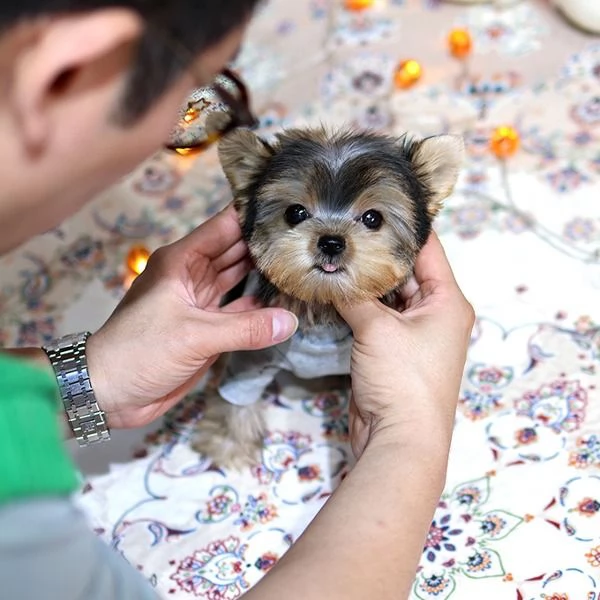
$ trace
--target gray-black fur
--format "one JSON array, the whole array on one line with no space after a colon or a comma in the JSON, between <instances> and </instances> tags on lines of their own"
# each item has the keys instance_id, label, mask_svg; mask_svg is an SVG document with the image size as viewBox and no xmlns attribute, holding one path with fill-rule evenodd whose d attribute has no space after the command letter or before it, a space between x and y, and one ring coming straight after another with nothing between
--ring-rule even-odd
<instances>
[{"instance_id":1,"label":"gray-black fur","mask_svg":"<svg viewBox=\"0 0 600 600\"><path fill-rule=\"evenodd\" d=\"M333 214L347 209L364 190L383 178L392 178L413 202L415 233L419 248L425 243L431 230L431 218L427 211L430 192L418 176L411 161L417 143L404 136L398 139L380 135L364 133L348 133L324 142L320 139L304 138L282 139L281 143L273 153L264 163L264 169L258 172L243 194L248 198L245 217L242 224L243 236L247 241L251 238L256 221L258 196L263 186L284 178L305 179L310 172L310 179L307 183L315 192L321 207ZM351 157L344 161L343 155L347 152L352 153Z\"/></svg>"}]
</instances>

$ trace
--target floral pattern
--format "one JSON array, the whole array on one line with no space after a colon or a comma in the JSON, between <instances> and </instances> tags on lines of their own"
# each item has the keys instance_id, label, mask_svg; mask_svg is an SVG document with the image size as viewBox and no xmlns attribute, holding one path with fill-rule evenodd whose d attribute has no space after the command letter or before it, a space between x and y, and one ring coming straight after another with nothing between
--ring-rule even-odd
<instances>
[{"instance_id":1,"label":"floral pattern","mask_svg":"<svg viewBox=\"0 0 600 600\"><path fill-rule=\"evenodd\" d=\"M600 124L600 96L594 96L581 103L574 106L572 110L572 118L583 126L595 126ZM583 143L588 144L591 137L585 139Z\"/></svg>"},{"instance_id":2,"label":"floral pattern","mask_svg":"<svg viewBox=\"0 0 600 600\"><path fill-rule=\"evenodd\" d=\"M255 524L264 524L276 518L277 516L277 509L276 505L268 503L268 498L267 494L263 492L256 497L249 496L247 501L240 515L234 523L241 526L242 531L247 531L253 528Z\"/></svg>"},{"instance_id":3,"label":"floral pattern","mask_svg":"<svg viewBox=\"0 0 600 600\"><path fill-rule=\"evenodd\" d=\"M435 223L459 281L478 314L461 388L446 489L438 505L422 553L410 599L509 598L519 600L598 599L600 555L600 383L600 167L598 99L600 44L577 33L548 13L549 4L524 0L501 9L490 5L462 7L435 0L376 2L372 10L347 12L342 2L273 0L262 4L236 67L248 82L261 133L270 140L282 127L324 123L332 127L347 124L399 134L407 130L425 136L449 131L464 135L467 158L457 187ZM201 396L192 393L144 440L101 475L89 476L77 499L98 535L140 570L163 598L238 599L270 570L304 530L354 464L348 441L348 390L324 390L292 400L284 390L274 390L264 404L268 428L259 465L240 473L220 469L191 451L190 431L202 414ZM132 282L124 261L131 246L142 244L151 250L181 237L229 202L232 196L213 149L197 157L158 154L72 219L0 260L0 345L39 345L60 333L101 323ZM502 163L490 153L489 136L501 123L515 126L522 142L516 154ZM474 38L473 58L466 67L445 52L447 33L452 26L468 26ZM424 77L409 90L394 88L394 69L407 57L421 61Z\"/></svg>"},{"instance_id":4,"label":"floral pattern","mask_svg":"<svg viewBox=\"0 0 600 600\"><path fill-rule=\"evenodd\" d=\"M600 467L600 438L593 434L588 437L582 437L577 439L575 448L570 453L568 459L569 465L580 469L584 469L592 466L596 466Z\"/></svg>"},{"instance_id":5,"label":"floral pattern","mask_svg":"<svg viewBox=\"0 0 600 600\"><path fill-rule=\"evenodd\" d=\"M528 392L520 399L515 402L516 413L530 416L533 420L538 421L558 432L562 430L571 431L578 429L585 416L585 409L587 402L587 392L575 381L569 381L559 380L543 386L534 392Z\"/></svg>"},{"instance_id":6,"label":"floral pattern","mask_svg":"<svg viewBox=\"0 0 600 600\"><path fill-rule=\"evenodd\" d=\"M490 496L490 476L482 479L461 484L450 493L442 496L424 548L424 558L421 562L413 591L417 598L448 598L457 586L456 579L461 576L477 579L502 577L505 572L500 556L493 546L495 542L507 536L523 522L523 518L501 510L484 510Z\"/></svg>"},{"instance_id":7,"label":"floral pattern","mask_svg":"<svg viewBox=\"0 0 600 600\"><path fill-rule=\"evenodd\" d=\"M183 590L196 596L206 598L210 600L233 600L241 595L249 586L243 575L244 556L247 549L247 545L242 545L237 537L229 536L228 538L211 543L206 549L197 551L190 557L185 558L180 564L172 577Z\"/></svg>"},{"instance_id":8,"label":"floral pattern","mask_svg":"<svg viewBox=\"0 0 600 600\"><path fill-rule=\"evenodd\" d=\"M492 7L480 6L472 8L459 20L460 24L474 31L476 42L481 48L483 52L495 51L513 55L522 55L539 49L543 38L547 35L548 29L545 23L545 17L539 14L530 4L519 2L514 5L499 11Z\"/></svg>"},{"instance_id":9,"label":"floral pattern","mask_svg":"<svg viewBox=\"0 0 600 600\"><path fill-rule=\"evenodd\" d=\"M348 405L346 397L337 392L326 392L314 396L304 401L303 406L306 411L313 416L321 418L323 431L324 436L329 439L336 439L340 441L348 441Z\"/></svg>"}]
</instances>

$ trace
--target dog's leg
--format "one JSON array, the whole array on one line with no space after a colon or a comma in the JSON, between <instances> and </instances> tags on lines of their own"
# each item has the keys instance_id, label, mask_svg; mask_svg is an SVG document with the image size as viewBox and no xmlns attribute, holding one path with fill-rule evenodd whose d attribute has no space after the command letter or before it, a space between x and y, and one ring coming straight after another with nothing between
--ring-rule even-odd
<instances>
[{"instance_id":1,"label":"dog's leg","mask_svg":"<svg viewBox=\"0 0 600 600\"><path fill-rule=\"evenodd\" d=\"M265 390L274 379L280 368L279 362L281 352L274 348L269 348L250 352L233 353L220 363L218 372L205 390L205 411L196 428L196 433L192 442L192 447L220 466L239 469L259 462L266 429L264 413L261 401Z\"/></svg>"},{"instance_id":2,"label":"dog's leg","mask_svg":"<svg viewBox=\"0 0 600 600\"><path fill-rule=\"evenodd\" d=\"M206 391L204 413L197 425L192 440L192 448L205 457L213 460L215 464L222 467L240 470L246 467L255 465L260 462L261 451L266 430L262 404L257 402L247 406L240 406L234 405L221 398L216 389L210 389Z\"/></svg>"}]
</instances>

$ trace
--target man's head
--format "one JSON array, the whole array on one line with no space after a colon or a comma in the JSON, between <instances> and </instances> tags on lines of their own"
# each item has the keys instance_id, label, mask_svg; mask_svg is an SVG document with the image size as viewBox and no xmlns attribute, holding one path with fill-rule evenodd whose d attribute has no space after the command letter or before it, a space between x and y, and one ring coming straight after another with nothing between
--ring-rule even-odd
<instances>
[{"instance_id":1,"label":"man's head","mask_svg":"<svg viewBox=\"0 0 600 600\"><path fill-rule=\"evenodd\" d=\"M177 115L177 110L191 87L208 84L237 51L245 26L258 0L21 0L0 5L0 171L3 183L0 192L0 252L8 250L34 234L54 226L77 209L93 195L122 176L165 141Z\"/></svg>"}]
</instances>

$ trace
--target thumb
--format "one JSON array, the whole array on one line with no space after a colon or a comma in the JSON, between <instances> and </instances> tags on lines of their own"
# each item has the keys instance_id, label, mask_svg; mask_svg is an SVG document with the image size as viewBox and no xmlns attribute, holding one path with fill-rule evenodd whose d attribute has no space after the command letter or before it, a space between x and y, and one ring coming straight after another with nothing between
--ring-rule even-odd
<instances>
[{"instance_id":1,"label":"thumb","mask_svg":"<svg viewBox=\"0 0 600 600\"><path fill-rule=\"evenodd\" d=\"M372 300L351 305L345 305L335 306L341 317L346 321L352 330L355 336L360 335L363 330L377 319L384 315L388 309L382 303L377 300Z\"/></svg>"},{"instance_id":2,"label":"thumb","mask_svg":"<svg viewBox=\"0 0 600 600\"><path fill-rule=\"evenodd\" d=\"M298 320L294 314L282 309L272 308L262 308L254 310L232 313L220 313L213 323L219 330L209 342L214 350L214 354L244 350L259 350L283 342L294 334L298 326Z\"/></svg>"}]
</instances>

